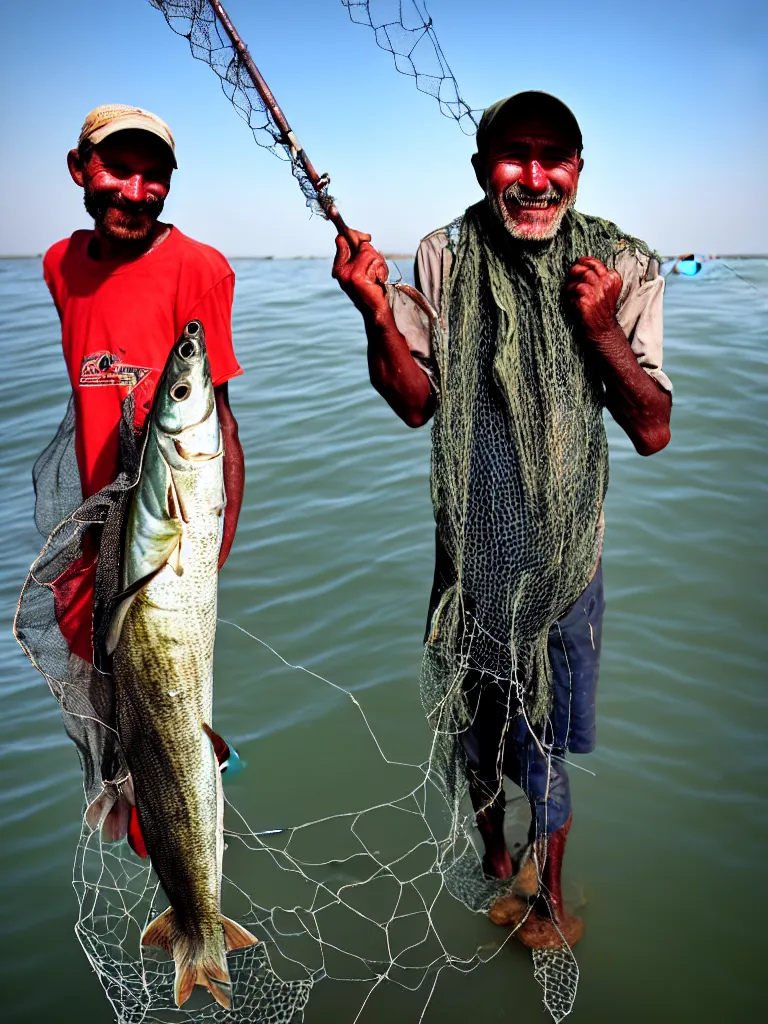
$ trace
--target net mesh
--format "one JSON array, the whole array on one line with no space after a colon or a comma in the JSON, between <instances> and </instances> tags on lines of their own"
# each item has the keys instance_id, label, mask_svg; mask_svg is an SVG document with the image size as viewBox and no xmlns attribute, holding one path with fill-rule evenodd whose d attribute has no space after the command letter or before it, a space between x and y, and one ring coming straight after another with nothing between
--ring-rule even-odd
<instances>
[{"instance_id":1,"label":"net mesh","mask_svg":"<svg viewBox=\"0 0 768 1024\"><path fill-rule=\"evenodd\" d=\"M418 0L341 0L353 22L371 29L374 33L377 45L383 50L391 54L397 71L413 79L418 90L435 98L438 102L441 113L456 120L465 134L474 135L478 126L478 110L473 111L462 97L457 80L443 52L426 5Z\"/></svg>"},{"instance_id":2,"label":"net mesh","mask_svg":"<svg viewBox=\"0 0 768 1024\"><path fill-rule=\"evenodd\" d=\"M326 217L325 209L335 201L328 191L329 177L323 176L319 188L312 183L300 161L296 148L282 133L271 110L264 103L249 74L241 55L233 46L208 0L149 0L150 4L162 13L171 29L178 35L187 39L193 57L209 65L217 76L224 94L251 130L256 143L280 159L288 161L311 212Z\"/></svg>"},{"instance_id":3,"label":"net mesh","mask_svg":"<svg viewBox=\"0 0 768 1024\"><path fill-rule=\"evenodd\" d=\"M291 671L309 673L317 682L343 692L355 706L361 723L385 764L411 768L418 779L415 788L397 800L283 829L255 833L229 802L226 811L222 905L261 940L257 946L228 955L233 986L233 1010L228 1012L210 1001L180 1010L173 1005L173 963L157 951L139 946L140 933L164 906L162 891L148 861L139 859L124 842L110 845L84 822L76 853L73 881L80 909L75 931L120 1023L233 1020L279 1024L303 1018L313 987L321 981L355 982L360 991L348 1020L362 1021L380 986L393 984L413 993L417 1008L413 1020L422 1019L442 971L447 968L469 973L500 953L515 931L507 929L497 947L473 949L441 934L441 900L466 897L480 913L510 889L510 883L492 883L483 877L466 814L459 826L446 830L445 788L428 764L404 766L385 757L357 697L320 675L286 661L276 651L235 623L220 621L221 627L238 629L265 647ZM567 949L536 951L535 976L544 989L545 1003L557 1022L570 1012L579 973L572 953ZM260 892L283 897L278 901L259 902L234 878L259 879ZM398 836L390 856L384 856L381 838L389 830ZM317 860L317 851L331 849L335 856Z\"/></svg>"},{"instance_id":4,"label":"net mesh","mask_svg":"<svg viewBox=\"0 0 768 1024\"><path fill-rule=\"evenodd\" d=\"M602 413L602 386L569 324L560 296L568 270L581 255L594 255L611 267L620 252L650 264L650 250L608 222L568 211L561 232L545 247L536 249L513 242L483 200L444 230L451 266L443 285L441 314L431 322L440 394L432 434L432 493L438 536L436 583L421 676L422 700L435 736L433 764L442 777L455 821L468 794L477 810L490 821L504 817L503 776L512 777L528 795L535 813L532 834L540 868L547 860L549 835L565 827L570 808L564 768L567 750L580 749L571 737L572 677L567 664L569 702L555 701L549 645L558 623L599 580L603 503L608 477L608 452ZM561 953L555 962L537 954L537 972L553 1014L571 1004L577 978L570 957Z\"/></svg>"},{"instance_id":5,"label":"net mesh","mask_svg":"<svg viewBox=\"0 0 768 1024\"><path fill-rule=\"evenodd\" d=\"M187 39L193 57L209 65L217 76L224 94L251 130L256 143L289 163L310 211L324 217L335 200L328 191L330 177L322 174L318 183L312 184L293 141L286 139L250 77L242 56L232 44L209 0L149 0L150 4L163 14L170 28L178 35ZM457 81L445 57L425 5L415 0L341 0L353 22L373 29L378 46L392 54L397 70L414 79L417 89L436 98L442 113L456 120L466 134L474 134L477 127L477 115L462 98Z\"/></svg>"},{"instance_id":6,"label":"net mesh","mask_svg":"<svg viewBox=\"0 0 768 1024\"><path fill-rule=\"evenodd\" d=\"M314 986L325 980L356 982L361 992L348 1019L361 1021L380 987L391 984L413 993L421 1019L443 969L470 972L500 952L515 932L509 927L493 950L469 946L445 926L444 902L457 899L479 914L509 892L511 882L493 882L484 876L478 855L471 807L457 808L432 748L422 764L403 764L386 756L357 697L318 674L291 663L236 623L219 621L219 629L238 629L281 661L288 671L308 674L318 683L343 693L351 702L382 766L410 769L414 786L391 801L265 832L254 831L230 803L226 809L222 907L261 940L257 946L229 954L234 1009L229 1013L197 993L181 1010L173 1002L174 963L157 950L140 946L140 935L166 902L150 862L138 857L125 840L108 843L90 815L84 815L72 876L79 907L76 934L120 1022L203 1021L284 1022L301 1019ZM124 469L112 485L80 503L71 409L35 468L39 524L44 535L51 515L71 509L50 534L23 587L15 624L17 639L47 681L61 707L64 724L80 755L87 806L116 791L127 775L114 724L115 714L108 677L70 651L57 623L54 591L69 570L77 576L92 547L94 530L101 537L121 534L120 520L138 478L139 452L132 430L133 414L130 397L125 403L122 432ZM554 960L551 967L538 966L538 976L564 1000Z\"/></svg>"}]
</instances>

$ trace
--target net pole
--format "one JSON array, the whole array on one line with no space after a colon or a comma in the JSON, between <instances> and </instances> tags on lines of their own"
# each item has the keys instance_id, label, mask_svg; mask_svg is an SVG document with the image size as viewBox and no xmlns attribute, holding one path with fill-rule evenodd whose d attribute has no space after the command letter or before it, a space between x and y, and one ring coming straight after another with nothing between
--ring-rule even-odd
<instances>
[{"instance_id":1,"label":"net pole","mask_svg":"<svg viewBox=\"0 0 768 1024\"><path fill-rule=\"evenodd\" d=\"M326 191L330 179L325 175L318 174L289 124L267 83L264 79L220 0L209 0L216 16L239 56L259 96L272 117L281 135L281 141L289 150L292 160L300 165L317 194L317 200L325 215L345 238L352 248L356 248L351 232L335 204Z\"/></svg>"}]
</instances>

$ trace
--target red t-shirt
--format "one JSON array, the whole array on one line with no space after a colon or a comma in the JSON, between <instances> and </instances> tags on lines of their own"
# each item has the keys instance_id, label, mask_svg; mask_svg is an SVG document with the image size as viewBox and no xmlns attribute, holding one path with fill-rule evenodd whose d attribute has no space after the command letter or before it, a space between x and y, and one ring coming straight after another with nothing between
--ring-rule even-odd
<instances>
[{"instance_id":1,"label":"red t-shirt","mask_svg":"<svg viewBox=\"0 0 768 1024\"><path fill-rule=\"evenodd\" d=\"M119 431L123 400L132 392L135 399L135 426L140 430L147 417L167 356L188 320L197 319L203 326L214 387L242 373L233 351L231 329L234 273L224 257L214 249L189 238L173 226L168 237L155 248L136 260L124 263L93 260L86 252L94 231L80 231L50 247L43 260L43 274L61 319L63 351L75 399L75 433L76 451L84 498L93 494L115 479L118 471ZM92 594L95 565L92 555L77 561L53 585L58 623L73 652L86 659L91 659Z\"/></svg>"},{"instance_id":2,"label":"red t-shirt","mask_svg":"<svg viewBox=\"0 0 768 1024\"><path fill-rule=\"evenodd\" d=\"M189 319L202 322L214 387L242 373L233 351L231 325L234 273L224 257L214 249L191 239L173 226L168 237L154 249L134 261L119 263L94 260L86 253L93 231L79 231L52 246L44 256L43 273L61 320L63 350L75 398L76 448L84 498L92 495L115 478L118 467L118 431L124 397L133 392L136 405L135 424L142 428L169 352Z\"/></svg>"}]
</instances>

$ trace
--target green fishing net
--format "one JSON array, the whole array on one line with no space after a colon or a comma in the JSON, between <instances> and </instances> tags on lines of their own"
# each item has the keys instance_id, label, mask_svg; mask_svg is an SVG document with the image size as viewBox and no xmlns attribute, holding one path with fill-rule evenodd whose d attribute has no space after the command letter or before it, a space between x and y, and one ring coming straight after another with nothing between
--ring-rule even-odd
<instances>
[{"instance_id":1,"label":"green fishing net","mask_svg":"<svg viewBox=\"0 0 768 1024\"><path fill-rule=\"evenodd\" d=\"M426 704L432 704L430 679L437 677L439 694L457 688L470 667L504 680L518 680L521 711L535 728L545 720L551 706L551 674L547 653L548 630L573 604L593 577L599 556L601 515L608 478L608 451L603 419L603 384L582 351L561 297L568 270L580 256L593 254L611 266L619 250L648 252L644 244L623 234L613 224L569 210L559 235L542 247L523 246L504 236L484 201L449 228L454 263L443 304L447 312L450 344L436 319L433 345L440 377L440 395L432 435L432 495L439 538L450 565L451 580L433 614L425 658Z\"/></svg>"}]
</instances>

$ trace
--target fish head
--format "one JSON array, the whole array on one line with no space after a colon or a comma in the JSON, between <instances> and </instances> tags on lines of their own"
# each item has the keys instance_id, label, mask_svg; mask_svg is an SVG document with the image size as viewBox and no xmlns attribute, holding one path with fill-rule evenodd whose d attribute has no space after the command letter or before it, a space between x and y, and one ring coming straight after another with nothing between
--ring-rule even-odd
<instances>
[{"instance_id":1,"label":"fish head","mask_svg":"<svg viewBox=\"0 0 768 1024\"><path fill-rule=\"evenodd\" d=\"M206 349L203 325L197 319L188 322L168 357L156 395L153 410L154 425L156 430L175 439L194 432L198 441L210 435L210 451L199 451L198 454L215 455L218 447L218 430L214 433L197 430L200 426L210 420L215 407L214 392Z\"/></svg>"}]
</instances>

